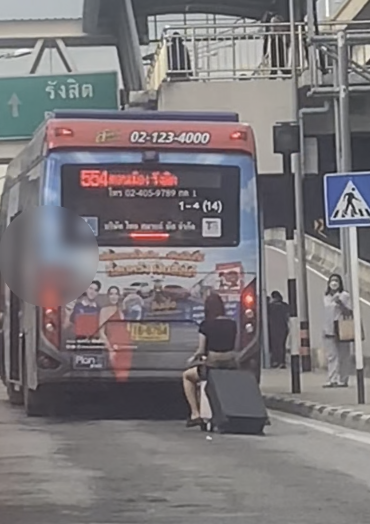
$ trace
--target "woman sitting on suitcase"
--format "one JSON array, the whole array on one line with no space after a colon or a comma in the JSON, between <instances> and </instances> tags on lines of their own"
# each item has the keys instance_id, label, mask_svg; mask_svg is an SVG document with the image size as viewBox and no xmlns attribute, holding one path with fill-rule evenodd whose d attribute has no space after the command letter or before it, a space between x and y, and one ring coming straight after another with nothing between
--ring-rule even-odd
<instances>
[{"instance_id":1,"label":"woman sitting on suitcase","mask_svg":"<svg viewBox=\"0 0 370 524\"><path fill-rule=\"evenodd\" d=\"M197 393L197 386L200 381L206 379L206 372L208 367L229 369L236 367L234 347L237 333L237 326L235 321L225 315L225 307L221 297L217 294L213 293L206 298L205 307L205 320L199 325L199 346L196 352L188 361L189 367L183 374L183 385L186 398L191 410L191 414L186 427L192 427L201 425L202 421L200 415L198 394Z\"/></svg>"}]
</instances>

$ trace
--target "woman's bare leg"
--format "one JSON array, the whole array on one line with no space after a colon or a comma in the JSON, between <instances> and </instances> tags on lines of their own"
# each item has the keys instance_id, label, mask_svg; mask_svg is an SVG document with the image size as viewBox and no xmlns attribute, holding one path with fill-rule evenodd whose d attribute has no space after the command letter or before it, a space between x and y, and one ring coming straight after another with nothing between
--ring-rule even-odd
<instances>
[{"instance_id":1,"label":"woman's bare leg","mask_svg":"<svg viewBox=\"0 0 370 524\"><path fill-rule=\"evenodd\" d=\"M199 380L197 368L192 368L187 370L183 374L183 383L184 391L186 398L191 410L191 419L196 419L200 418L200 414L198 402L197 391L197 384Z\"/></svg>"}]
</instances>

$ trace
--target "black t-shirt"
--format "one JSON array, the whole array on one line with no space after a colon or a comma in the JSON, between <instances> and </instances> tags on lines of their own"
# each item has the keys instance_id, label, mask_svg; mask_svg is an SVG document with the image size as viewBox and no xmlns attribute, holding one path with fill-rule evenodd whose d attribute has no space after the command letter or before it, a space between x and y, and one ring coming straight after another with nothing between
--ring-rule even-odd
<instances>
[{"instance_id":1,"label":"black t-shirt","mask_svg":"<svg viewBox=\"0 0 370 524\"><path fill-rule=\"evenodd\" d=\"M230 318L221 317L211 320L204 320L199 327L199 333L203 334L206 338L205 352L207 355L209 351L216 352L225 352L233 350L234 348L237 331L236 322Z\"/></svg>"},{"instance_id":2,"label":"black t-shirt","mask_svg":"<svg viewBox=\"0 0 370 524\"><path fill-rule=\"evenodd\" d=\"M270 328L274 329L275 328L288 329L289 325L289 305L284 302L270 302L268 309L268 316L269 324Z\"/></svg>"}]
</instances>

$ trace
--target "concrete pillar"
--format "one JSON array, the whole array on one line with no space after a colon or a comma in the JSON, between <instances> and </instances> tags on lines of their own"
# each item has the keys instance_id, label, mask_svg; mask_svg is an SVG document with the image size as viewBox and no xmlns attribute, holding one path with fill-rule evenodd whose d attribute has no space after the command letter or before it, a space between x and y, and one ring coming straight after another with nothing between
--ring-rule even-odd
<instances>
[{"instance_id":1,"label":"concrete pillar","mask_svg":"<svg viewBox=\"0 0 370 524\"><path fill-rule=\"evenodd\" d=\"M126 91L141 91L145 89L145 78L143 62L142 60L138 33L132 4L132 0L121 0L118 12L112 13L112 19L117 19L116 34L118 42L118 52L120 65L123 79Z\"/></svg>"}]
</instances>

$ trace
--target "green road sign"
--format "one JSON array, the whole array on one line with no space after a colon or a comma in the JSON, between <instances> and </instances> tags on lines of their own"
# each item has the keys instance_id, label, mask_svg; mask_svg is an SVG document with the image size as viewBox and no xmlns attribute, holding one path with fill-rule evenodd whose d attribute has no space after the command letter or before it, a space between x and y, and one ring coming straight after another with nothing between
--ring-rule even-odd
<instances>
[{"instance_id":1,"label":"green road sign","mask_svg":"<svg viewBox=\"0 0 370 524\"><path fill-rule=\"evenodd\" d=\"M117 72L109 73L75 74L48 76L41 76L31 75L26 77L0 78L0 140L14 140L30 138L49 112L66 109L105 109L109 110L118 109L119 92Z\"/></svg>"}]
</instances>

